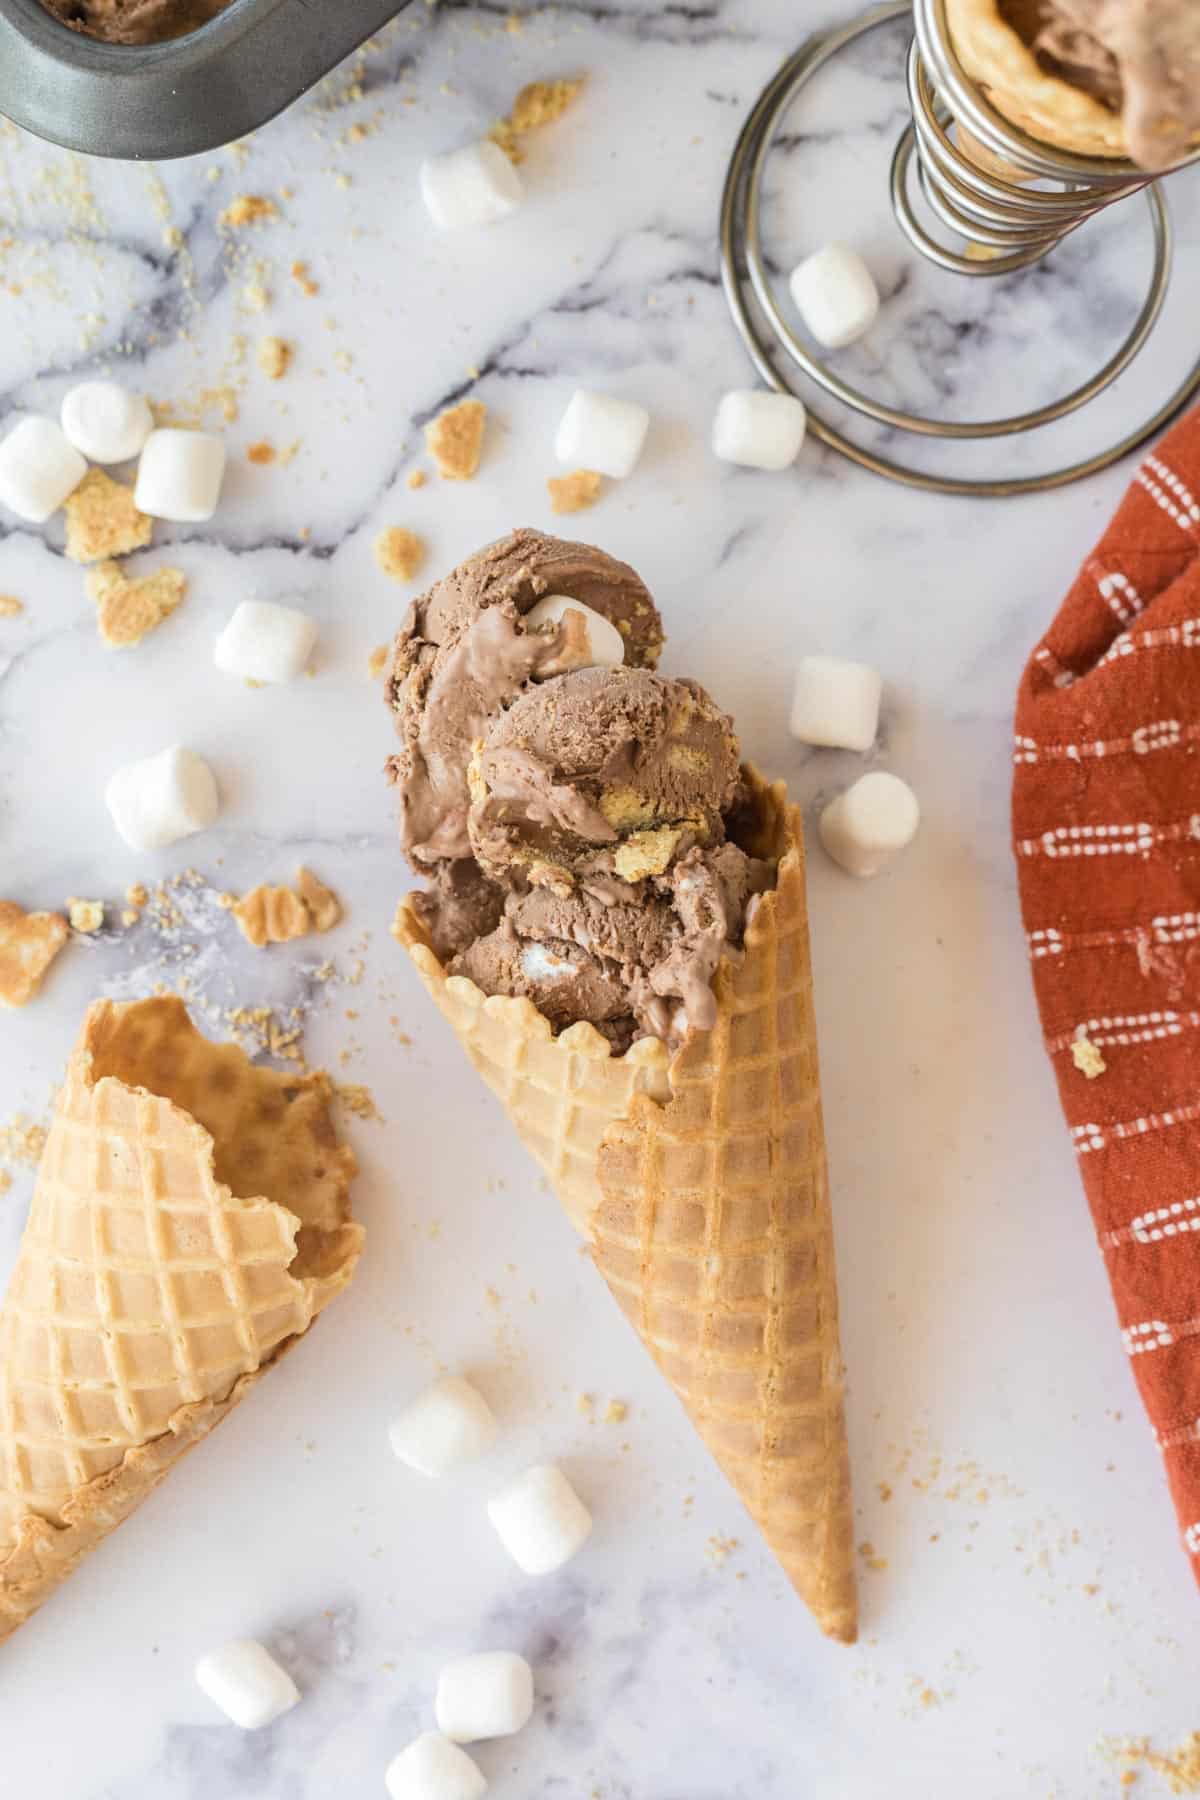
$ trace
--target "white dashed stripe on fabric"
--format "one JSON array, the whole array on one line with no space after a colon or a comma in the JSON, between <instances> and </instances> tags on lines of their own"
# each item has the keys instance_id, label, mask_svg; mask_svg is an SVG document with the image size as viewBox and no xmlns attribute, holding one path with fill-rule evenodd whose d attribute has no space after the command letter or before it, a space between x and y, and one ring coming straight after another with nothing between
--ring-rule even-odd
<instances>
[{"instance_id":1,"label":"white dashed stripe on fabric","mask_svg":"<svg viewBox=\"0 0 1200 1800\"><path fill-rule=\"evenodd\" d=\"M1106 1125L1092 1123L1071 1127L1077 1153L1081 1156L1103 1150L1113 1144L1128 1141L1180 1125L1190 1123L1200 1117L1200 1101L1157 1113L1150 1113L1132 1120L1116 1122Z\"/></svg>"},{"instance_id":2,"label":"white dashed stripe on fabric","mask_svg":"<svg viewBox=\"0 0 1200 1800\"><path fill-rule=\"evenodd\" d=\"M1154 946L1161 947L1200 940L1200 911L1157 916L1147 925L1137 925L1090 932L1066 933L1052 927L1033 930L1026 935L1032 960L1063 955L1073 950L1119 947L1132 947L1141 952Z\"/></svg>"},{"instance_id":3,"label":"white dashed stripe on fabric","mask_svg":"<svg viewBox=\"0 0 1200 1800\"><path fill-rule=\"evenodd\" d=\"M1153 453L1146 458L1145 467L1158 477L1163 486L1173 497L1191 524L1200 524L1200 507L1190 489L1180 476Z\"/></svg>"},{"instance_id":4,"label":"white dashed stripe on fabric","mask_svg":"<svg viewBox=\"0 0 1200 1800\"><path fill-rule=\"evenodd\" d=\"M1098 1048L1113 1046L1128 1046L1181 1036L1185 1028L1200 1027L1200 1012L1153 1011L1139 1014L1104 1016L1082 1022L1071 1032L1046 1039L1047 1050L1052 1057L1068 1050L1075 1041L1083 1037Z\"/></svg>"},{"instance_id":5,"label":"white dashed stripe on fabric","mask_svg":"<svg viewBox=\"0 0 1200 1800\"><path fill-rule=\"evenodd\" d=\"M1177 625L1154 628L1139 632L1126 631L1119 634L1094 666L1099 669L1114 661L1148 650L1171 648L1195 649L1200 646L1200 619L1185 619Z\"/></svg>"},{"instance_id":6,"label":"white dashed stripe on fabric","mask_svg":"<svg viewBox=\"0 0 1200 1800\"><path fill-rule=\"evenodd\" d=\"M1145 602L1131 581L1120 571L1101 572L1097 566L1090 569L1099 593L1121 626L1128 626L1145 609Z\"/></svg>"},{"instance_id":7,"label":"white dashed stripe on fabric","mask_svg":"<svg viewBox=\"0 0 1200 1800\"><path fill-rule=\"evenodd\" d=\"M1166 486L1155 480L1147 468L1143 467L1137 471L1135 478L1161 509L1186 533L1191 535L1196 524L1200 522L1200 514L1192 518L1185 503L1178 502ZM1164 465L1158 464L1160 470Z\"/></svg>"},{"instance_id":8,"label":"white dashed stripe on fabric","mask_svg":"<svg viewBox=\"0 0 1200 1800\"><path fill-rule=\"evenodd\" d=\"M1125 1347L1131 1357L1163 1348L1171 1347L1177 1340L1169 1325L1156 1320L1142 1323L1122 1329L1122 1336ZM1200 1322L1196 1322L1195 1330L1200 1330Z\"/></svg>"},{"instance_id":9,"label":"white dashed stripe on fabric","mask_svg":"<svg viewBox=\"0 0 1200 1800\"><path fill-rule=\"evenodd\" d=\"M1128 1226L1114 1229L1103 1235L1102 1244L1105 1249L1119 1248L1132 1244L1152 1244L1200 1230L1200 1198L1190 1198L1140 1214L1134 1218Z\"/></svg>"},{"instance_id":10,"label":"white dashed stripe on fabric","mask_svg":"<svg viewBox=\"0 0 1200 1800\"><path fill-rule=\"evenodd\" d=\"M1193 1555L1200 1553L1200 1520L1187 1528L1184 1537L1184 1543L1189 1553Z\"/></svg>"},{"instance_id":11,"label":"white dashed stripe on fabric","mask_svg":"<svg viewBox=\"0 0 1200 1800\"><path fill-rule=\"evenodd\" d=\"M1059 827L1044 832L1037 837L1018 841L1017 852L1022 857L1044 856L1059 859L1127 855L1143 856L1162 845L1184 842L1200 842L1200 814L1194 814L1186 819L1158 825L1149 822Z\"/></svg>"},{"instance_id":12,"label":"white dashed stripe on fabric","mask_svg":"<svg viewBox=\"0 0 1200 1800\"><path fill-rule=\"evenodd\" d=\"M1027 736L1017 736L1014 741L1014 763L1018 765L1035 765L1043 762L1099 760L1129 754L1142 756L1174 748L1186 743L1200 742L1200 722L1185 726L1178 720L1172 719L1152 722L1138 727L1127 736L1075 744L1041 743Z\"/></svg>"},{"instance_id":13,"label":"white dashed stripe on fabric","mask_svg":"<svg viewBox=\"0 0 1200 1800\"><path fill-rule=\"evenodd\" d=\"M1061 689L1069 687L1075 680L1074 674L1062 664L1048 647L1044 645L1035 650L1034 660L1050 676L1055 687Z\"/></svg>"}]
</instances>

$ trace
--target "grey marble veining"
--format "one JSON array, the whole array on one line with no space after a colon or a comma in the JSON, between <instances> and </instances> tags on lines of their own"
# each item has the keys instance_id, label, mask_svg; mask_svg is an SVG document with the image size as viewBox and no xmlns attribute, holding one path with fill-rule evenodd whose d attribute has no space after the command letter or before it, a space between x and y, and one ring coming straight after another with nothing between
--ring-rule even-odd
<instances>
[{"instance_id":1,"label":"grey marble veining","mask_svg":"<svg viewBox=\"0 0 1200 1800\"><path fill-rule=\"evenodd\" d=\"M0 1120L41 1115L87 1000L183 981L210 1023L232 1004L301 1008L309 1058L372 1088L383 1122L350 1120L370 1245L352 1294L0 1656L0 1793L61 1800L369 1800L391 1755L429 1719L438 1663L463 1648L512 1645L536 1663L538 1709L525 1735L479 1751L499 1800L846 1800L959 1795L1095 1800L1121 1791L1101 1738L1149 1735L1166 1748L1193 1730L1200 1613L1123 1353L1036 1029L1007 842L1010 707L1023 660L1124 485L1120 469L1056 497L977 505L900 492L811 447L786 477L718 466L706 446L716 395L749 376L718 285L715 219L726 160L749 104L802 30L846 15L840 3L516 5L414 4L371 52L236 152L153 169L86 163L0 131L0 418L56 401L80 373L111 369L184 408L225 387L236 394L227 498L213 524L159 533L192 586L180 613L134 652L106 654L59 529L0 523L0 587L27 606L0 626L0 892L32 907L103 895L115 928L64 953L35 1005L0 1020ZM578 1252L568 1228L426 1002L386 929L404 881L382 772L389 730L366 660L396 627L408 595L374 568L372 538L391 523L427 537L432 573L518 520L547 526L554 425L580 381L639 397L655 417L644 463L577 527L642 570L664 608L670 670L700 677L737 716L748 752L812 808L859 767L855 757L801 750L785 731L791 666L806 648L864 655L888 677L879 762L913 781L926 814L919 844L886 883L851 885L813 852L812 911L862 1559L864 1640L849 1652L822 1643ZM885 173L903 110L899 31L825 72L790 119L770 170L764 229L774 269L831 235L860 245L888 296L878 330L840 365L887 398L967 416L1043 400L1099 362L1136 310L1150 250L1144 207L1133 202L1021 277L963 283L914 262L890 220ZM529 78L580 70L590 79L577 110L530 147L528 207L493 232L434 240L415 193L419 157L480 131ZM1162 331L1113 394L1053 436L950 452L957 467L1030 469L1115 433L1166 391L1195 347L1189 316L1200 264L1200 181L1173 181L1179 273ZM130 855L113 835L100 795L111 767L181 737L214 762L226 801L217 829L156 859ZM507 1425L494 1461L448 1489L410 1479L387 1452L388 1413L442 1365L473 1371ZM531 1584L509 1566L482 1517L487 1492L525 1461L560 1456L597 1513L595 1541L561 1577ZM315 680L273 693L229 685L211 668L211 640L237 600L299 596L322 623ZM304 1705L256 1737L220 1724L190 1678L197 1654L239 1632L264 1636L297 1676ZM287 875L303 859L344 895L349 917L332 938L252 953L214 896ZM490 406L489 443L477 482L407 490L428 416L468 392ZM118 925L125 885L193 869L204 879L179 891L183 921ZM232 236L218 217L238 192L282 194L278 223ZM253 344L267 330L297 343L295 368L277 385L257 374ZM30 1176L24 1169L0 1204L0 1276L17 1246ZM288 464L255 468L243 452L257 439L297 450ZM288 271L299 260L320 289L308 298ZM629 1404L624 1424L601 1422L610 1396Z\"/></svg>"}]
</instances>

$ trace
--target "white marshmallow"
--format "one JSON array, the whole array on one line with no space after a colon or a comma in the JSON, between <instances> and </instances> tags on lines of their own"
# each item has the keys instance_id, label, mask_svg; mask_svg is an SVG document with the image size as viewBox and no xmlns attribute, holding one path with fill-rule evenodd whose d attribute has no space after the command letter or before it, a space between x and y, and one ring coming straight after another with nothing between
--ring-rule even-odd
<instances>
[{"instance_id":1,"label":"white marshmallow","mask_svg":"<svg viewBox=\"0 0 1200 1800\"><path fill-rule=\"evenodd\" d=\"M571 597L562 595L548 595L537 602L524 616L525 629L532 632L549 625L557 625L568 611L583 616L587 641L578 660L571 660L571 669L595 666L619 666L624 663L625 642L617 628L604 616Z\"/></svg>"},{"instance_id":2,"label":"white marshmallow","mask_svg":"<svg viewBox=\"0 0 1200 1800\"><path fill-rule=\"evenodd\" d=\"M424 202L436 226L442 230L455 230L493 223L513 212L523 200L523 181L510 159L495 142L485 139L423 162L419 173Z\"/></svg>"},{"instance_id":3,"label":"white marshmallow","mask_svg":"<svg viewBox=\"0 0 1200 1800\"><path fill-rule=\"evenodd\" d=\"M114 381L99 380L76 385L63 398L60 416L63 431L73 446L93 463L114 464L129 460L139 455L154 426L150 405L143 396L131 393Z\"/></svg>"},{"instance_id":4,"label":"white marshmallow","mask_svg":"<svg viewBox=\"0 0 1200 1800\"><path fill-rule=\"evenodd\" d=\"M214 821L220 808L216 781L207 763L192 750L174 745L153 756L120 767L110 778L104 797L120 837L134 850L156 850L208 828Z\"/></svg>"},{"instance_id":5,"label":"white marshmallow","mask_svg":"<svg viewBox=\"0 0 1200 1800\"><path fill-rule=\"evenodd\" d=\"M920 810L915 794L902 779L881 770L863 776L824 809L818 825L822 842L830 857L849 873L861 877L875 876L914 839L920 822Z\"/></svg>"},{"instance_id":6,"label":"white marshmallow","mask_svg":"<svg viewBox=\"0 0 1200 1800\"><path fill-rule=\"evenodd\" d=\"M550 1573L566 1564L580 1549L593 1529L592 1517L561 1470L555 1465L537 1465L529 1469L488 1502L489 1518L507 1550L524 1572L533 1575Z\"/></svg>"},{"instance_id":7,"label":"white marshmallow","mask_svg":"<svg viewBox=\"0 0 1200 1800\"><path fill-rule=\"evenodd\" d=\"M841 349L863 336L873 324L879 311L879 294L869 270L859 254L845 246L832 243L809 257L794 270L790 278L791 295L810 333L828 349Z\"/></svg>"},{"instance_id":8,"label":"white marshmallow","mask_svg":"<svg viewBox=\"0 0 1200 1800\"><path fill-rule=\"evenodd\" d=\"M650 421L649 412L640 404L610 395L579 389L573 394L560 423L556 439L556 456L561 463L598 472L615 479L624 478L632 472L642 452Z\"/></svg>"},{"instance_id":9,"label":"white marshmallow","mask_svg":"<svg viewBox=\"0 0 1200 1800\"><path fill-rule=\"evenodd\" d=\"M526 1659L512 1652L488 1652L461 1657L443 1668L439 1677L436 1700L437 1725L444 1735L458 1744L513 1735L525 1727L532 1714L534 1700L532 1671Z\"/></svg>"},{"instance_id":10,"label":"white marshmallow","mask_svg":"<svg viewBox=\"0 0 1200 1800\"><path fill-rule=\"evenodd\" d=\"M207 521L213 516L219 498L225 465L225 446L220 438L210 433L174 428L152 430L142 449L134 497L137 508L153 517L184 523Z\"/></svg>"},{"instance_id":11,"label":"white marshmallow","mask_svg":"<svg viewBox=\"0 0 1200 1800\"><path fill-rule=\"evenodd\" d=\"M317 623L309 615L291 606L273 602L249 601L240 603L216 641L213 654L214 665L225 674L244 679L275 684L287 683L300 675L307 666L318 635Z\"/></svg>"},{"instance_id":12,"label":"white marshmallow","mask_svg":"<svg viewBox=\"0 0 1200 1800\"><path fill-rule=\"evenodd\" d=\"M790 733L802 742L816 746L843 748L864 752L872 747L877 733L883 681L877 671L867 665L833 657L811 656L801 659L796 674L790 722Z\"/></svg>"},{"instance_id":13,"label":"white marshmallow","mask_svg":"<svg viewBox=\"0 0 1200 1800\"><path fill-rule=\"evenodd\" d=\"M578 965L566 957L558 954L541 942L533 942L523 948L519 959L522 972L532 981L553 981L573 976L578 973Z\"/></svg>"},{"instance_id":14,"label":"white marshmallow","mask_svg":"<svg viewBox=\"0 0 1200 1800\"><path fill-rule=\"evenodd\" d=\"M398 1459L427 1477L439 1477L461 1464L483 1455L494 1443L498 1433L497 1420L483 1397L465 1378L454 1376L441 1379L428 1388L390 1427L391 1448Z\"/></svg>"},{"instance_id":15,"label":"white marshmallow","mask_svg":"<svg viewBox=\"0 0 1200 1800\"><path fill-rule=\"evenodd\" d=\"M258 1641L246 1639L232 1641L203 1657L196 1665L195 1678L202 1690L236 1725L248 1730L258 1729L271 1723L297 1704L301 1696L293 1680Z\"/></svg>"},{"instance_id":16,"label":"white marshmallow","mask_svg":"<svg viewBox=\"0 0 1200 1800\"><path fill-rule=\"evenodd\" d=\"M87 473L87 463L53 420L38 415L23 418L0 444L0 501L19 517L40 525L59 509Z\"/></svg>"},{"instance_id":17,"label":"white marshmallow","mask_svg":"<svg viewBox=\"0 0 1200 1800\"><path fill-rule=\"evenodd\" d=\"M760 390L734 390L722 396L715 415L712 436L713 453L722 461L773 472L784 470L793 464L804 441L806 426L806 412L803 404L796 396Z\"/></svg>"},{"instance_id":18,"label":"white marshmallow","mask_svg":"<svg viewBox=\"0 0 1200 1800\"><path fill-rule=\"evenodd\" d=\"M386 1771L385 1780L391 1800L479 1800L489 1785L475 1762L462 1749L438 1732L426 1732L416 1739L394 1759Z\"/></svg>"}]
</instances>

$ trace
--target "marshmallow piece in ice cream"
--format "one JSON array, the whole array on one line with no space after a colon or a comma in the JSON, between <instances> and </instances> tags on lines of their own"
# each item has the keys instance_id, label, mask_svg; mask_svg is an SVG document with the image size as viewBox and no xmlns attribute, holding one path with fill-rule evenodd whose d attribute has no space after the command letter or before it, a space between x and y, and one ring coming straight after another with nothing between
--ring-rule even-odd
<instances>
[{"instance_id":1,"label":"marshmallow piece in ice cream","mask_svg":"<svg viewBox=\"0 0 1200 1800\"><path fill-rule=\"evenodd\" d=\"M625 642L619 630L605 617L570 596L551 594L538 601L523 617L526 631L537 631L562 624L567 618L565 647L553 665L542 666L536 673L543 678L575 668L598 666L622 666L625 658Z\"/></svg>"},{"instance_id":2,"label":"marshmallow piece in ice cream","mask_svg":"<svg viewBox=\"0 0 1200 1800\"><path fill-rule=\"evenodd\" d=\"M207 763L194 750L174 745L153 756L120 767L111 775L104 798L117 830L126 843L135 850L157 850L202 831L215 821L220 807L216 781Z\"/></svg>"},{"instance_id":3,"label":"marshmallow piece in ice cream","mask_svg":"<svg viewBox=\"0 0 1200 1800\"><path fill-rule=\"evenodd\" d=\"M259 1642L249 1639L231 1641L203 1657L196 1666L195 1678L202 1690L233 1723L246 1730L258 1729L271 1723L298 1703L300 1694L292 1678Z\"/></svg>"}]
</instances>

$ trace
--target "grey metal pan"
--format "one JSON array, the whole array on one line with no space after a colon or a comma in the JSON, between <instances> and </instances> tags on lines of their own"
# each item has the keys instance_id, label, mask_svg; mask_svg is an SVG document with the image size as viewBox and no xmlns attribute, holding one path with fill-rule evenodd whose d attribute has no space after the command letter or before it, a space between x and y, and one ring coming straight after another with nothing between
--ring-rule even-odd
<instances>
[{"instance_id":1,"label":"grey metal pan","mask_svg":"<svg viewBox=\"0 0 1200 1800\"><path fill-rule=\"evenodd\" d=\"M243 136L279 113L406 5L408 0L234 0L225 12L185 38L134 48L100 43L64 27L35 0L0 0L0 114L41 137L82 153L124 159L166 159L203 152Z\"/></svg>"}]
</instances>

